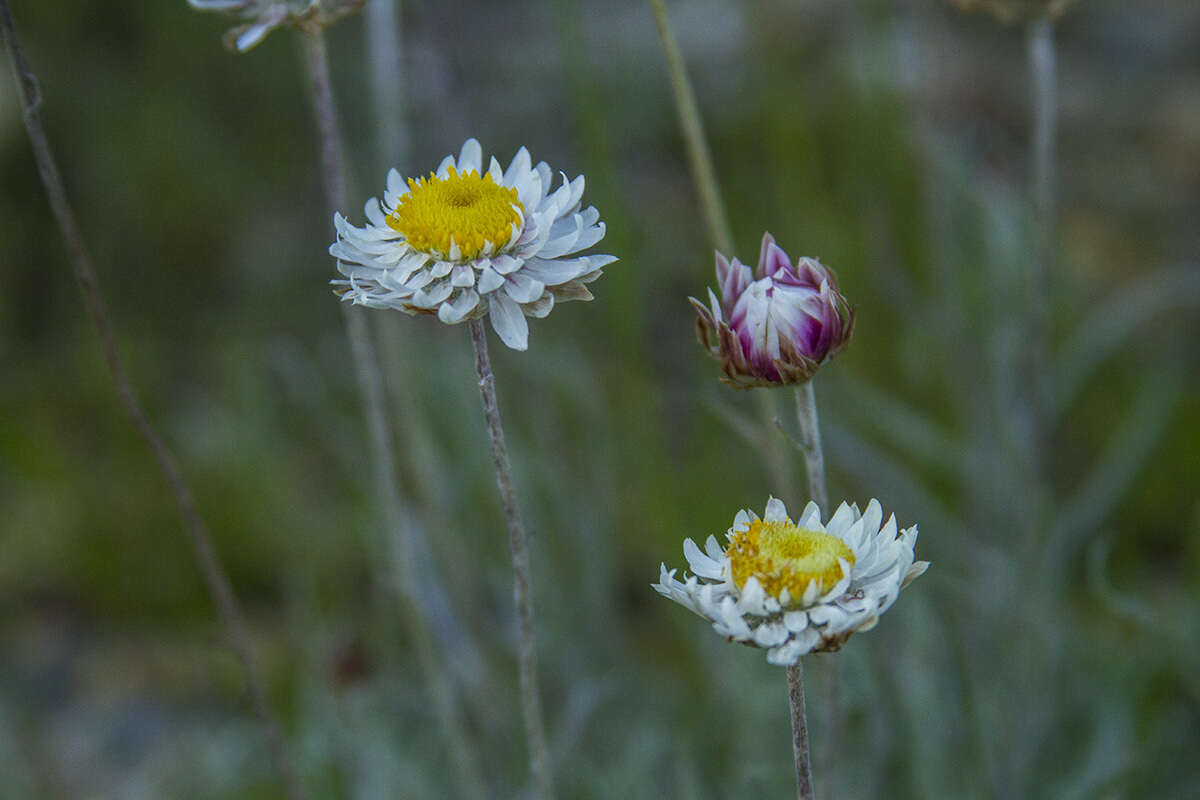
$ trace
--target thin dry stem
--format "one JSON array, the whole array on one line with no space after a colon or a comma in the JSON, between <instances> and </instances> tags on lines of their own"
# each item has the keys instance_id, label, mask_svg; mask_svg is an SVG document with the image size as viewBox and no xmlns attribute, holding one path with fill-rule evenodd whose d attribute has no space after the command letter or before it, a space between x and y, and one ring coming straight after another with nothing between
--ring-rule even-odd
<instances>
[{"instance_id":1,"label":"thin dry stem","mask_svg":"<svg viewBox=\"0 0 1200 800\"><path fill-rule=\"evenodd\" d=\"M22 102L24 121L39 173L100 344L100 348L124 409L151 452L174 497L207 588L217 610L229 645L243 664L254 710L266 739L275 768L290 800L304 800L307 796L298 781L278 721L268 703L266 687L236 595L212 543L209 531L197 508L190 489L178 467L174 457L150 421L129 378L117 348L113 329L92 261L66 195L66 191L40 117L41 97L36 79L25 60L7 0L0 0L0 16Z\"/></svg>"},{"instance_id":2,"label":"thin dry stem","mask_svg":"<svg viewBox=\"0 0 1200 800\"><path fill-rule=\"evenodd\" d=\"M812 800L815 796L809 751L804 690L803 669L801 662L797 661L795 665L786 668L794 756L796 776L798 800Z\"/></svg>"},{"instance_id":3,"label":"thin dry stem","mask_svg":"<svg viewBox=\"0 0 1200 800\"><path fill-rule=\"evenodd\" d=\"M434 579L428 568L419 577L411 555L416 549L412 524L404 514L397 481L397 465L388 418L381 370L364 312L344 303L342 308L368 425L376 492L387 532L397 540L398 589L402 613L414 638L417 656L434 700L435 713L446 735L458 776L467 797L484 798L486 791L473 749L459 721L456 692L446 672L437 662L437 655L422 608L418 601L423 581L426 585ZM324 35L317 30L304 35L305 51L320 149L323 181L329 218L345 207L346 182L335 102Z\"/></svg>"},{"instance_id":4,"label":"thin dry stem","mask_svg":"<svg viewBox=\"0 0 1200 800\"><path fill-rule=\"evenodd\" d=\"M650 0L667 65L669 77L693 178L700 196L704 219L711 241L718 251L733 257L734 243L695 96L683 58L662 0ZM784 495L793 484L790 471L780 443L775 436L767 435L764 448L764 462L772 492ZM756 401L763 426L769 432L775 417L771 396L756 392Z\"/></svg>"},{"instance_id":5,"label":"thin dry stem","mask_svg":"<svg viewBox=\"0 0 1200 800\"><path fill-rule=\"evenodd\" d=\"M475 364L484 415L488 429L497 481L508 529L510 550L514 575L514 599L518 624L518 645L520 680L526 735L532 770L539 798L549 800L554 796L540 703L531 594L532 590L526 537L516 497L495 390L495 382L489 357L485 330L481 319L472 319L469 324L475 355Z\"/></svg>"},{"instance_id":6,"label":"thin dry stem","mask_svg":"<svg viewBox=\"0 0 1200 800\"><path fill-rule=\"evenodd\" d=\"M669 20L663 0L650 0L661 42L667 62L668 72L694 180L700 193L704 217L715 247L723 253L732 255L734 244L724 209L709 148L706 139L694 91L687 74L685 63Z\"/></svg>"}]
</instances>

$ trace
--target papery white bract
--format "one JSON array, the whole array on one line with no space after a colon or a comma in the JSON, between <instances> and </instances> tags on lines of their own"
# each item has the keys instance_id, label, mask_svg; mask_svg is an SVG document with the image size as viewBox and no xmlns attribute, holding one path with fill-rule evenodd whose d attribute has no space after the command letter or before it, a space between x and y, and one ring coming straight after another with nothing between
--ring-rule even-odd
<instances>
[{"instance_id":1,"label":"papery white bract","mask_svg":"<svg viewBox=\"0 0 1200 800\"><path fill-rule=\"evenodd\" d=\"M694 298L689 298L698 314L697 333L702 344L723 365L723 382L741 388L788 385L810 380L821 364L845 347L853 331L854 310L840 293L834 272L813 258L800 258L794 266L785 252L777 245L769 232L764 235L755 272L735 258L730 262L721 253L716 253L716 275L720 298L710 290L708 307Z\"/></svg>"},{"instance_id":2,"label":"papery white bract","mask_svg":"<svg viewBox=\"0 0 1200 800\"><path fill-rule=\"evenodd\" d=\"M222 13L248 21L227 32L223 40L228 49L239 52L245 52L259 44L273 30L285 27L294 27L311 32L322 30L338 19L361 8L365 0L188 0L188 4L196 10Z\"/></svg>"},{"instance_id":3,"label":"papery white bract","mask_svg":"<svg viewBox=\"0 0 1200 800\"><path fill-rule=\"evenodd\" d=\"M684 553L693 574L680 581L663 563L655 590L711 622L714 629L728 640L766 649L769 663L789 667L809 652L837 651L854 632L869 630L895 601L901 590L928 568L928 562L915 560L916 525L898 532L894 515L884 523L881 505L873 498L862 513L856 504L842 503L829 521L823 524L819 507L810 502L796 523L791 520L782 501L771 497L762 518L747 510L738 511L723 546L711 535L702 550L691 538L684 541Z\"/></svg>"},{"instance_id":4,"label":"papery white bract","mask_svg":"<svg viewBox=\"0 0 1200 800\"><path fill-rule=\"evenodd\" d=\"M485 172L481 146L475 139L468 139L457 158L448 155L428 178L404 180L396 170L389 171L383 201L371 197L365 208L367 224L359 228L337 213L334 219L339 239L330 248L345 279L333 281L343 300L377 308L393 308L412 314L435 314L448 325L489 315L498 337L511 349L528 349L527 317L545 318L557 302L593 299L585 285L599 277L603 267L617 260L613 255L578 255L602 239L606 229L595 208L581 206L585 178L568 179L564 173L556 189L551 168L543 162L533 166L528 151L522 147L505 170L493 156Z\"/></svg>"}]
</instances>

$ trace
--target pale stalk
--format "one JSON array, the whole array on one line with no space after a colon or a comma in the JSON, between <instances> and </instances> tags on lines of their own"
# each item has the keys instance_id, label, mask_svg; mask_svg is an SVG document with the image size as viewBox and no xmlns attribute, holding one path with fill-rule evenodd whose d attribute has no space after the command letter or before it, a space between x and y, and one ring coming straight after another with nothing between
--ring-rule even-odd
<instances>
[{"instance_id":1,"label":"pale stalk","mask_svg":"<svg viewBox=\"0 0 1200 800\"><path fill-rule=\"evenodd\" d=\"M519 673L525 729L531 767L538 795L541 800L550 800L554 795L540 702L531 593L532 589L527 542L514 487L495 390L495 381L488 353L485 327L480 319L472 319L469 324L475 355L475 365L482 405L489 436L497 482L508 530L510 551L514 576L514 601L517 618Z\"/></svg>"},{"instance_id":2,"label":"pale stalk","mask_svg":"<svg viewBox=\"0 0 1200 800\"><path fill-rule=\"evenodd\" d=\"M342 309L368 427L376 493L388 535L396 539L397 586L403 616L414 639L416 654L433 698L435 714L447 737L458 778L469 798L484 798L486 792L475 755L458 720L456 693L445 671L437 662L437 653L418 599L420 595L419 578L411 560L414 550L412 524L404 513L398 488L396 461L391 430L388 422L382 375L364 311L344 303ZM313 105L319 141L323 183L329 220L346 206L346 184L335 102L324 36L320 30L305 33L303 37Z\"/></svg>"},{"instance_id":3,"label":"pale stalk","mask_svg":"<svg viewBox=\"0 0 1200 800\"><path fill-rule=\"evenodd\" d=\"M211 540L211 536L173 454L150 421L136 393L117 348L113 329L92 261L66 195L66 191L40 117L41 96L36 78L26 63L7 0L0 0L0 19L17 82L25 124L40 177L64 242L106 363L123 408L150 450L172 493L195 553L205 585L216 607L228 644L242 663L254 711L267 743L273 764L289 800L306 800L307 796L299 782L278 721L268 702L266 686L237 597Z\"/></svg>"},{"instance_id":4,"label":"pale stalk","mask_svg":"<svg viewBox=\"0 0 1200 800\"><path fill-rule=\"evenodd\" d=\"M720 252L733 257L734 244L694 91L663 0L649 0L667 65L668 75L686 149L691 173L699 194L705 223L713 246ZM783 496L790 490L792 482L782 444L773 433L775 414L770 395L755 392L758 411L766 433L764 437L764 461L772 491Z\"/></svg>"},{"instance_id":5,"label":"pale stalk","mask_svg":"<svg viewBox=\"0 0 1200 800\"><path fill-rule=\"evenodd\" d=\"M830 513L825 473L824 459L813 382L809 380L795 389L796 412L800 430L798 444L805 460L809 495L821 508L823 516ZM824 707L824 744L821 755L821 767L828 780L832 781L840 743L842 723L841 678L840 661L835 658L825 659L825 675L827 683Z\"/></svg>"},{"instance_id":6,"label":"pale stalk","mask_svg":"<svg viewBox=\"0 0 1200 800\"><path fill-rule=\"evenodd\" d=\"M405 105L404 60L401 0L370 0L363 11L365 48L378 147L384 167L404 163L407 149L406 127L404 123Z\"/></svg>"},{"instance_id":7,"label":"pale stalk","mask_svg":"<svg viewBox=\"0 0 1200 800\"><path fill-rule=\"evenodd\" d=\"M663 1L649 0L666 60L673 95L687 151L691 171L699 193L704 216L711 240L718 251L733 256L734 245L693 89ZM799 798L812 798L812 781L804 709L802 670L799 663L788 670L789 697L792 709L793 740ZM792 484L781 441L774 433L775 416L770 394L757 393L758 407L764 430L764 460L773 491L779 494L789 493ZM820 494L810 491L825 512L824 472L823 460L820 456L819 433L817 433L816 451L820 465ZM816 431L815 407L810 396L812 431ZM805 456L808 463L809 448L805 447ZM810 467L810 486L814 474ZM831 713L840 713L835 707Z\"/></svg>"},{"instance_id":8,"label":"pale stalk","mask_svg":"<svg viewBox=\"0 0 1200 800\"><path fill-rule=\"evenodd\" d=\"M717 182L716 176L693 88L688 77L685 63L670 23L663 0L650 0L666 61L673 95L693 177L699 192L705 221L716 249L733 257L733 240Z\"/></svg>"},{"instance_id":9,"label":"pale stalk","mask_svg":"<svg viewBox=\"0 0 1200 800\"><path fill-rule=\"evenodd\" d=\"M1030 155L1032 176L1033 248L1029 262L1027 294L1029 325L1027 342L1029 381L1027 446L1031 477L1040 483L1045 432L1046 373L1050 264L1054 253L1056 176L1055 147L1057 122L1055 22L1047 17L1039 17L1029 22L1027 32L1027 49L1031 78L1032 128Z\"/></svg>"},{"instance_id":10,"label":"pale stalk","mask_svg":"<svg viewBox=\"0 0 1200 800\"><path fill-rule=\"evenodd\" d=\"M794 754L798 800L812 800L815 796L813 779L810 762L804 690L803 669L801 662L797 661L795 665L786 668Z\"/></svg>"},{"instance_id":11,"label":"pale stalk","mask_svg":"<svg viewBox=\"0 0 1200 800\"><path fill-rule=\"evenodd\" d=\"M809 495L821 508L823 515L830 512L826 483L824 460L813 382L809 380L796 388L796 410L800 431L799 443L805 460Z\"/></svg>"}]
</instances>

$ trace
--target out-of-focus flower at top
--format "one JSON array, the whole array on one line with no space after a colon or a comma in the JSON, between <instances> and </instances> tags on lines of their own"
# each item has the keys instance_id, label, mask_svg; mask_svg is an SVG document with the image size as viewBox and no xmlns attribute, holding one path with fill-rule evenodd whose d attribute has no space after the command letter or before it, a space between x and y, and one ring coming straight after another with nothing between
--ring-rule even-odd
<instances>
[{"instance_id":1,"label":"out-of-focus flower at top","mask_svg":"<svg viewBox=\"0 0 1200 800\"><path fill-rule=\"evenodd\" d=\"M882 507L872 499L863 513L856 505L841 504L828 523L822 524L820 507L810 502L796 523L791 520L782 501L771 497L762 518L747 510L739 511L727 533L724 548L710 535L702 551L691 538L684 540L684 553L693 574L680 581L663 563L659 580L652 588L711 622L715 631L730 641L766 649L769 663L789 667L810 652L837 651L853 633L870 630L898 598L899 592L928 568L928 562L914 560L917 526L898 532L894 515L884 525Z\"/></svg>"},{"instance_id":2,"label":"out-of-focus flower at top","mask_svg":"<svg viewBox=\"0 0 1200 800\"><path fill-rule=\"evenodd\" d=\"M310 33L322 30L340 18L359 10L366 0L188 0L188 4L196 10L223 13L249 21L228 31L223 38L224 45L232 51L245 52L257 45L273 30L285 27L294 27Z\"/></svg>"},{"instance_id":3,"label":"out-of-focus flower at top","mask_svg":"<svg viewBox=\"0 0 1200 800\"><path fill-rule=\"evenodd\" d=\"M854 310L839 291L835 273L813 258L800 258L793 267L787 254L777 245L769 232L764 235L756 271L734 259L731 263L719 251L716 255L716 274L720 299L709 289L709 307L689 297L697 312L697 336L723 368L723 381L735 387L777 386L802 383L812 378L819 366L846 346L853 330Z\"/></svg>"},{"instance_id":4,"label":"out-of-focus flower at top","mask_svg":"<svg viewBox=\"0 0 1200 800\"><path fill-rule=\"evenodd\" d=\"M1075 0L949 0L952 5L967 11L987 11L1002 21L1009 22L1039 18L1055 20L1062 16Z\"/></svg>"},{"instance_id":5,"label":"out-of-focus flower at top","mask_svg":"<svg viewBox=\"0 0 1200 800\"><path fill-rule=\"evenodd\" d=\"M562 172L560 186L552 191L552 170L544 161L533 167L528 151L522 147L505 170L493 156L485 172L480 143L469 138L457 158L448 155L429 177L404 180L396 170L390 170L382 203L372 197L365 206L367 225L358 228L337 213L334 220L339 239L329 248L345 278L332 281L342 299L370 307L398 309L410 314L435 314L448 325L489 315L496 333L510 349L528 349L527 316L545 318L557 302L593 299L585 285L599 277L603 267L617 260L611 255L577 255L604 238L605 226L594 207L580 208L585 178L568 179Z\"/></svg>"}]
</instances>

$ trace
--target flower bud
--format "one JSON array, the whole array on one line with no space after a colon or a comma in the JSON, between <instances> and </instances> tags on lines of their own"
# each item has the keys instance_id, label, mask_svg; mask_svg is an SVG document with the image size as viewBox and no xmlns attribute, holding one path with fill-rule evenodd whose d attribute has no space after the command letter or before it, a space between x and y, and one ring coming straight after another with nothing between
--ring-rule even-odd
<instances>
[{"instance_id":1,"label":"flower bud","mask_svg":"<svg viewBox=\"0 0 1200 800\"><path fill-rule=\"evenodd\" d=\"M719 251L716 255L716 275L720 299L710 290L708 308L694 298L689 298L698 313L697 338L723 366L723 382L739 388L797 384L811 379L819 366L847 345L854 325L854 310L840 293L834 272L813 258L800 258L794 266L769 233L765 233L756 271L734 259L731 263Z\"/></svg>"}]
</instances>

